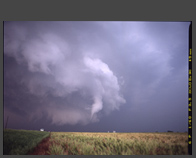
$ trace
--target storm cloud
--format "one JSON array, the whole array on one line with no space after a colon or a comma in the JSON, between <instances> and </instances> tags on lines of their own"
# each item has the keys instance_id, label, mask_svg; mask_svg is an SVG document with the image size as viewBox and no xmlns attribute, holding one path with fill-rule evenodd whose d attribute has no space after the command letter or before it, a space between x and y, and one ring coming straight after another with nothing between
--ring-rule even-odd
<instances>
[{"instance_id":1,"label":"storm cloud","mask_svg":"<svg viewBox=\"0 0 196 158\"><path fill-rule=\"evenodd\" d=\"M36 31L36 23L29 23L17 22L12 25L5 23L5 55L14 58L20 66L23 65L26 69L27 73L23 72L22 78L18 78L18 84L23 84L23 86L27 87L26 92L39 98L42 99L46 98L44 103L35 104L32 112L31 110L31 116L38 112L45 111L52 120L52 123L59 124L76 124L80 122L85 124L91 122L99 120L97 114L103 110L105 113L109 113L114 110L119 108L120 105L126 102L120 93L120 87L117 78L107 64L97 57L89 57L85 50L77 48L77 50L68 44L69 37L60 34L54 30L50 32L49 30L39 30L40 34L34 34ZM29 113L26 102L26 105L19 105L17 109L22 109L27 113ZM16 75L13 71L7 76ZM46 27L47 23L43 23L43 28ZM70 101L67 102L62 101L66 99Z\"/></svg>"},{"instance_id":2,"label":"storm cloud","mask_svg":"<svg viewBox=\"0 0 196 158\"><path fill-rule=\"evenodd\" d=\"M14 127L19 126L25 122L41 122L44 118L48 124L60 126L71 125L83 125L90 129L90 124L97 123L101 130L108 130L103 123L107 123L108 128L123 129L127 131L133 130L137 131L174 130L185 131L187 127L187 102L188 90L187 86L188 82L188 22L48 22L35 21L27 22L4 22L4 122L7 116L11 117L10 122ZM109 120L115 120L116 125L111 125L112 121L109 124ZM148 124L149 129L144 127Z\"/></svg>"}]
</instances>

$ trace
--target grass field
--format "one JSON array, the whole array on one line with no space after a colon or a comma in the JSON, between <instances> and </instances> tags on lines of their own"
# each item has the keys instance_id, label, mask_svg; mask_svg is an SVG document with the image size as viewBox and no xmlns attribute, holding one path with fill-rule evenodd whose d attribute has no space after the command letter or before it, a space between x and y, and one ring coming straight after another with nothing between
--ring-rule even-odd
<instances>
[{"instance_id":1,"label":"grass field","mask_svg":"<svg viewBox=\"0 0 196 158\"><path fill-rule=\"evenodd\" d=\"M26 130L21 130L6 129L3 133L3 154L6 155L24 155L26 154L35 147L36 147L38 143L40 143L43 138L48 137L50 133L49 132L45 132Z\"/></svg>"},{"instance_id":2,"label":"grass field","mask_svg":"<svg viewBox=\"0 0 196 158\"><path fill-rule=\"evenodd\" d=\"M188 137L187 133L74 133L56 132L52 132L50 142L49 154L54 155L181 155L188 154Z\"/></svg>"},{"instance_id":3,"label":"grass field","mask_svg":"<svg viewBox=\"0 0 196 158\"><path fill-rule=\"evenodd\" d=\"M35 148L41 148L43 152L36 152L40 155L44 154L53 155L188 155L188 133L100 133L66 132L51 132L50 137L45 143L44 145ZM37 143L41 141L43 138L48 136L50 134L47 132L31 131L8 130L4 132L4 154L26 154L28 150L32 150L32 147L35 147Z\"/></svg>"}]
</instances>

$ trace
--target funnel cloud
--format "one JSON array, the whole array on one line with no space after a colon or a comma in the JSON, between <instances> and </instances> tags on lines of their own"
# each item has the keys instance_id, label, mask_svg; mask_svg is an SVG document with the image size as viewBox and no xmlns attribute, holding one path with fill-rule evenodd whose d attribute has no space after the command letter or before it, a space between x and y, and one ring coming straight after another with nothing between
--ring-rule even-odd
<instances>
[{"instance_id":1,"label":"funnel cloud","mask_svg":"<svg viewBox=\"0 0 196 158\"><path fill-rule=\"evenodd\" d=\"M187 103L188 69L188 32L189 22L104 22L100 22L48 21L8 21L4 23L4 122L9 115L8 128L27 129L36 129L43 128L47 130L68 131L109 131L134 132L166 131L170 130L177 131L186 131L187 127L188 109Z\"/></svg>"},{"instance_id":2,"label":"funnel cloud","mask_svg":"<svg viewBox=\"0 0 196 158\"><path fill-rule=\"evenodd\" d=\"M34 105L33 111L28 111L27 105L20 105L18 108L22 107L25 112L30 114L32 118L37 117L37 110L46 112L48 116L52 121L52 123L61 125L66 124L88 123L99 120L98 113L104 109L106 113L110 113L112 110L117 109L126 101L120 94L120 87L117 78L107 64L97 57L91 58L85 52L85 50L76 50L68 44L66 36L57 33L40 30L34 30L34 27L30 30L28 23L17 22L12 24L5 22L5 56L12 57L17 63L19 67L25 67L27 73L23 72L20 80L18 80L18 84L26 87L26 92L30 95L35 95L44 102ZM38 34L34 34L32 30L41 32ZM55 100L50 100L51 96ZM60 107L60 110L55 109ZM107 106L107 108L103 107Z\"/></svg>"}]
</instances>

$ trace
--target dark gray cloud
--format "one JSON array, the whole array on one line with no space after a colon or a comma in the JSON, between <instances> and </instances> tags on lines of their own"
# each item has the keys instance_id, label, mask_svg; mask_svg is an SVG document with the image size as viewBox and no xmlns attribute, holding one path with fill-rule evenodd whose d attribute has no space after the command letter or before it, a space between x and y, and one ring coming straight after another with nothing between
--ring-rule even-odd
<instances>
[{"instance_id":1,"label":"dark gray cloud","mask_svg":"<svg viewBox=\"0 0 196 158\"><path fill-rule=\"evenodd\" d=\"M7 116L13 117L10 122L10 126L16 127L15 123L21 128L30 123L29 128L35 126L34 123L38 123L37 127L42 125L47 122L47 129L53 129L58 126L65 130L69 125L69 130L78 131L98 130L101 131L107 130L136 131L153 131L157 130L164 131L170 130L183 131L187 130L188 109L187 111L188 63L188 22L4 22L4 121Z\"/></svg>"}]
</instances>

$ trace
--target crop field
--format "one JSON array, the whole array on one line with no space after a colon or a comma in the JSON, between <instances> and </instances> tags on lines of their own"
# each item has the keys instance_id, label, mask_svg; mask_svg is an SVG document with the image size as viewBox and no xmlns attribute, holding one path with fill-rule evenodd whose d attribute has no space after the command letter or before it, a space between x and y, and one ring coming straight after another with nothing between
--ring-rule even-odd
<instances>
[{"instance_id":1,"label":"crop field","mask_svg":"<svg viewBox=\"0 0 196 158\"><path fill-rule=\"evenodd\" d=\"M50 145L48 154L53 155L181 155L188 154L188 137L187 133L74 133L54 132L51 134Z\"/></svg>"},{"instance_id":2,"label":"crop field","mask_svg":"<svg viewBox=\"0 0 196 158\"><path fill-rule=\"evenodd\" d=\"M188 133L100 133L66 132L51 132L49 139L42 141L36 148L27 154L31 155L188 155Z\"/></svg>"},{"instance_id":3,"label":"crop field","mask_svg":"<svg viewBox=\"0 0 196 158\"><path fill-rule=\"evenodd\" d=\"M37 146L37 144L41 142L42 140L43 139L49 136L50 133L48 132L43 132L31 130L19 130L7 129L3 131L3 154L6 155L24 155L28 153L30 151Z\"/></svg>"}]
</instances>

